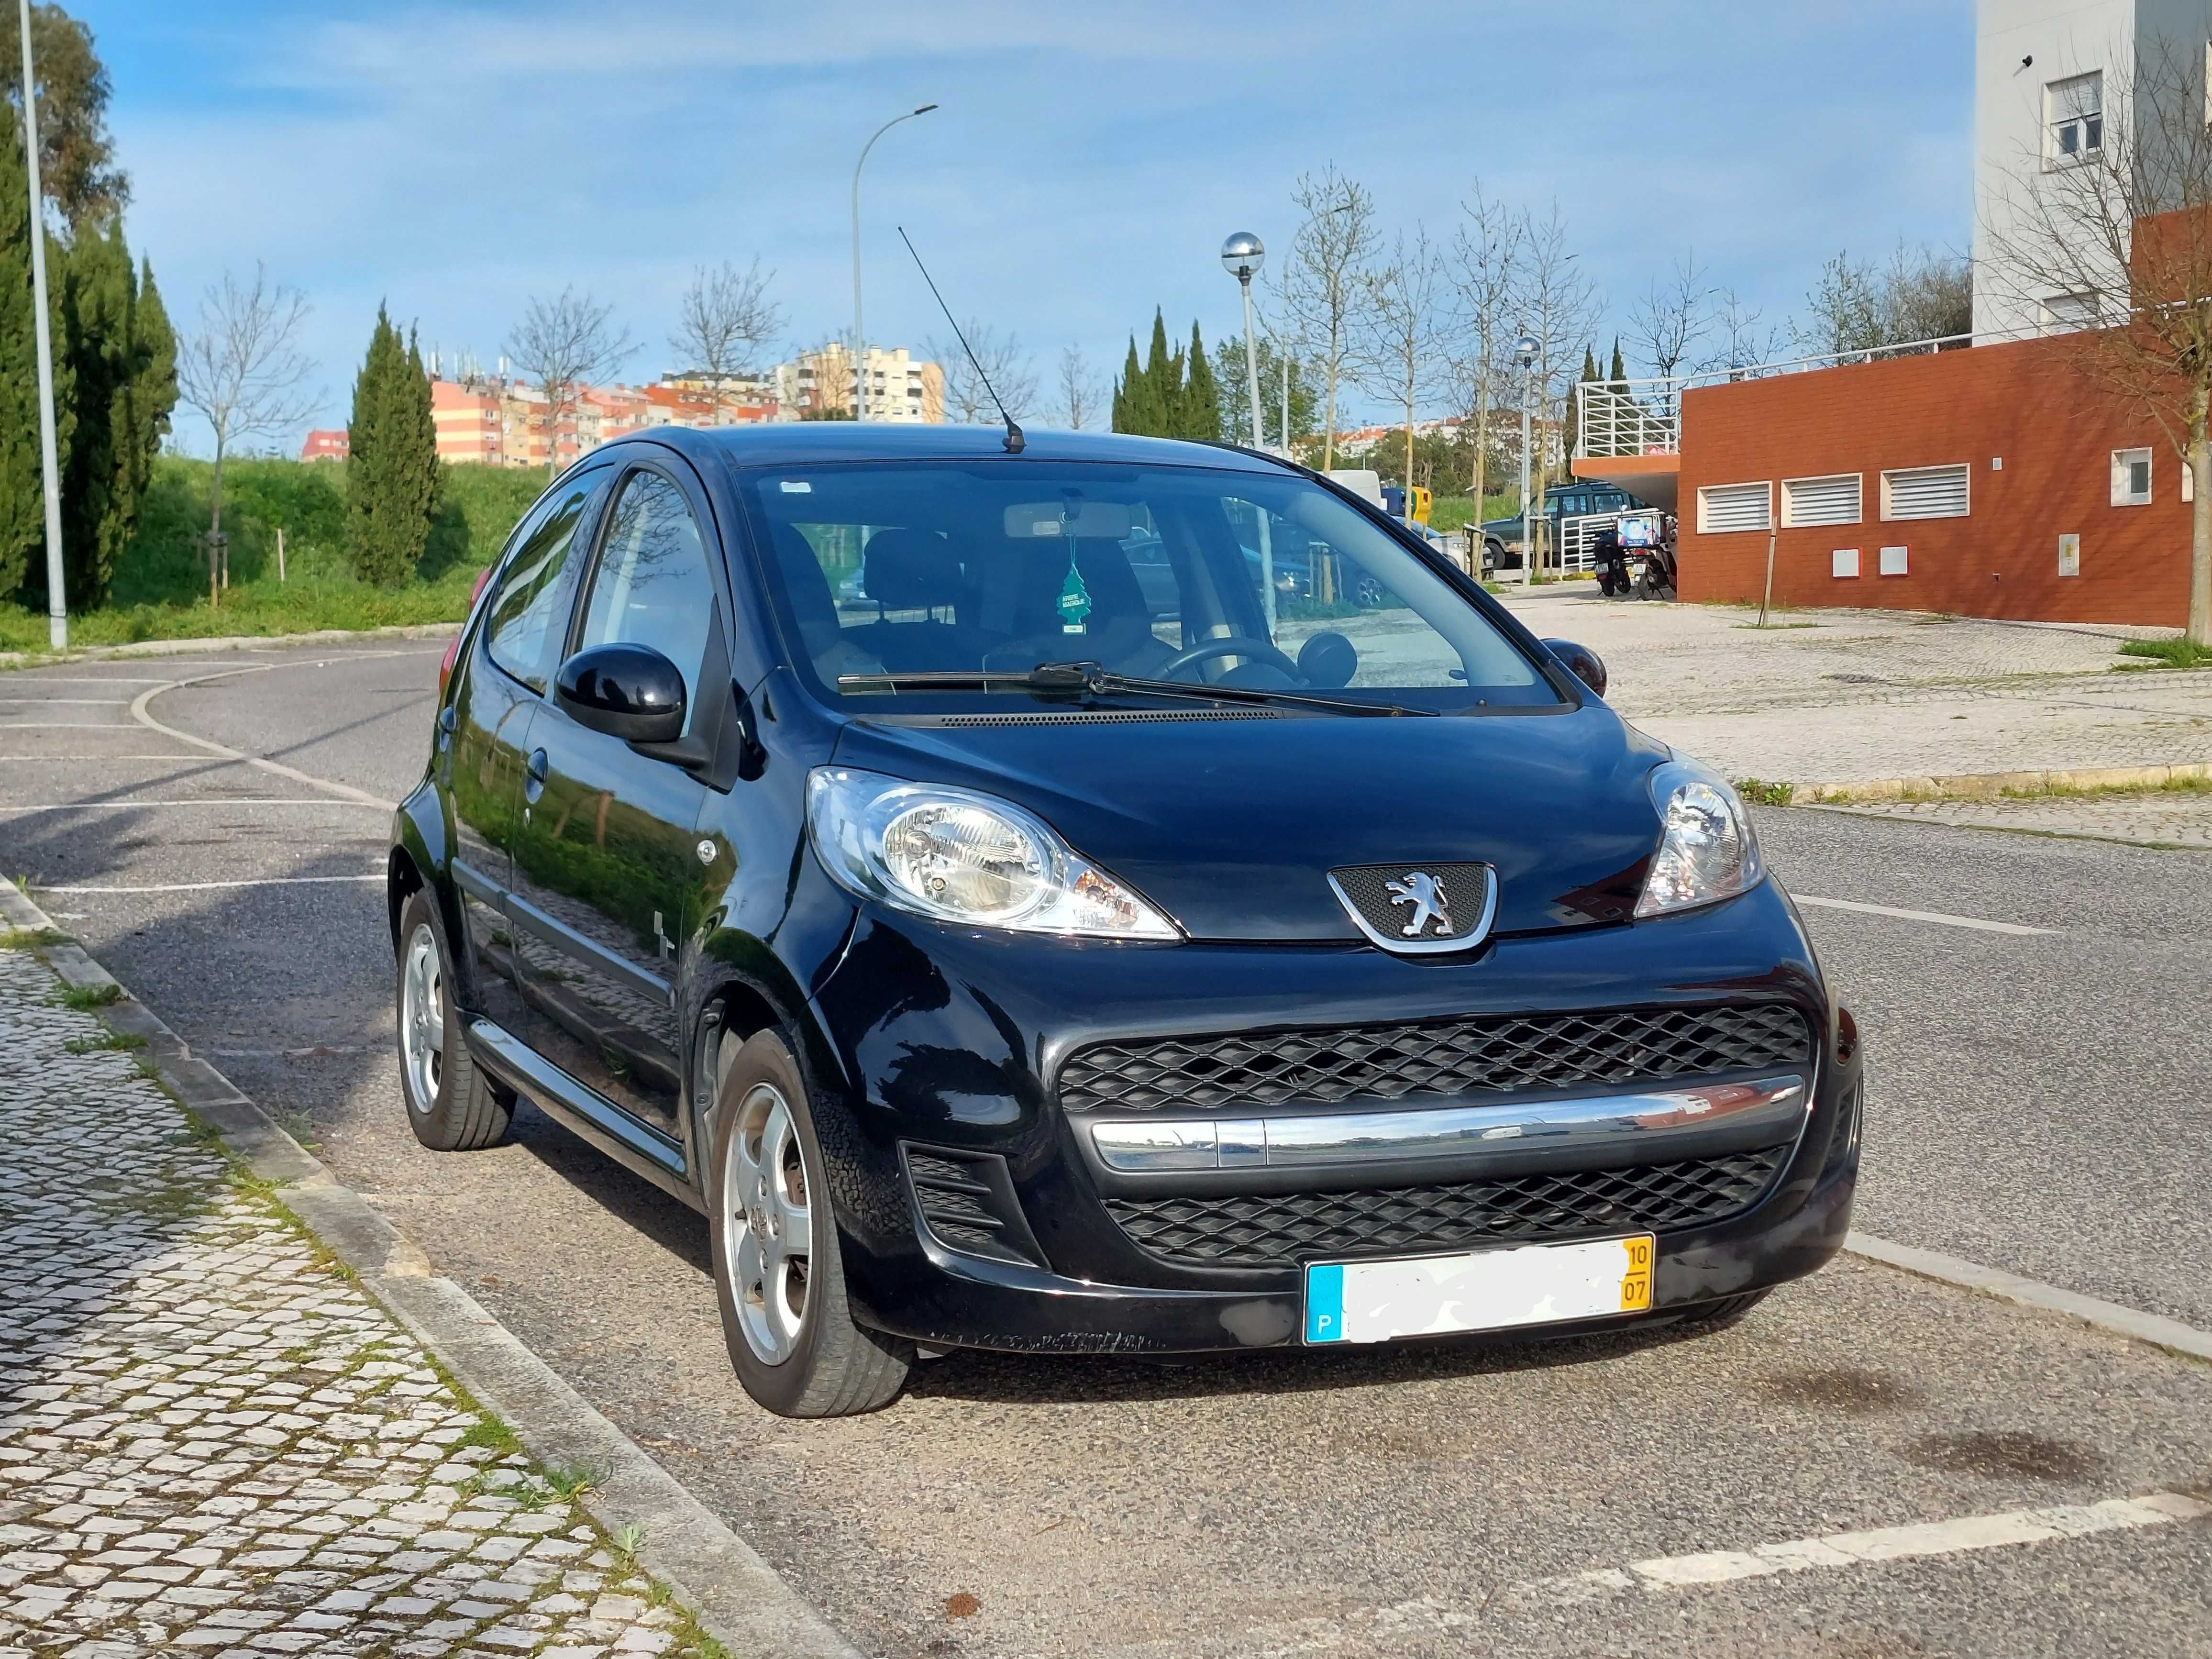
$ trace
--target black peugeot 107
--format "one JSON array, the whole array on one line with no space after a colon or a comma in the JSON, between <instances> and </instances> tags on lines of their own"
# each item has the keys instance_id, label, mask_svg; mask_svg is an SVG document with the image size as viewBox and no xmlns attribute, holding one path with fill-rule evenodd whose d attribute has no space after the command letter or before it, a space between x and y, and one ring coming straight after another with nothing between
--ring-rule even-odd
<instances>
[{"instance_id":1,"label":"black peugeot 107","mask_svg":"<svg viewBox=\"0 0 2212 1659\"><path fill-rule=\"evenodd\" d=\"M726 1343L744 1389L786 1415L850 1413L890 1401L921 1349L1164 1354L1723 1323L1841 1245L1856 1171L1860 1091L1856 1042L1728 782L1619 719L1591 653L1535 637L1451 563L1327 479L1255 452L1138 438L811 423L624 439L568 470L518 526L447 663L427 775L397 814L389 887L406 1106L424 1145L457 1151L499 1140L519 1097L707 1215Z\"/></svg>"}]
</instances>

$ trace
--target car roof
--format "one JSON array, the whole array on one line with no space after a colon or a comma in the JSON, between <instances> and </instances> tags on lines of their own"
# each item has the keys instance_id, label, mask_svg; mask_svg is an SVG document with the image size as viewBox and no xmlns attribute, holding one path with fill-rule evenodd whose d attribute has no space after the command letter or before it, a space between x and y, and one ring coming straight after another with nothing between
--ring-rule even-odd
<instances>
[{"instance_id":1,"label":"car roof","mask_svg":"<svg viewBox=\"0 0 2212 1659\"><path fill-rule=\"evenodd\" d=\"M1007 459L1207 467L1263 473L1288 471L1285 464L1231 447L1126 434L1024 428L1024 447L1018 458L1007 455L1004 427L819 421L763 423L705 428L665 426L625 438L660 443L696 459L713 456L734 467L776 467L852 461Z\"/></svg>"}]
</instances>

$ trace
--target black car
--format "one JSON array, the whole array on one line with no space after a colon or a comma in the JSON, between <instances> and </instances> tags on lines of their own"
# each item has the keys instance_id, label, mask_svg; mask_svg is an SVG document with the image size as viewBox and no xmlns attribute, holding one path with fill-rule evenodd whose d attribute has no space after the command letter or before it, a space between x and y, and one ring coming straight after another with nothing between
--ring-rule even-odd
<instances>
[{"instance_id":1,"label":"black car","mask_svg":"<svg viewBox=\"0 0 2212 1659\"><path fill-rule=\"evenodd\" d=\"M1840 1247L1856 1177L1860 1087L1856 1041L1727 782L1620 720L1589 653L1534 638L1462 574L1352 495L1288 464L1224 448L1130 437L1035 434L1018 454L987 429L811 424L655 433L599 448L565 472L520 525L448 660L426 775L397 814L389 886L407 1112L424 1145L458 1151L499 1140L519 1097L707 1215L729 1352L753 1398L787 1415L854 1413L891 1400L921 1348L1148 1354L1727 1320ZM1260 514L1327 592L1277 596L1280 646L1237 527ZM839 609L834 580L858 555L871 604ZM1133 552L1164 565L1175 591L1137 575Z\"/></svg>"}]
</instances>

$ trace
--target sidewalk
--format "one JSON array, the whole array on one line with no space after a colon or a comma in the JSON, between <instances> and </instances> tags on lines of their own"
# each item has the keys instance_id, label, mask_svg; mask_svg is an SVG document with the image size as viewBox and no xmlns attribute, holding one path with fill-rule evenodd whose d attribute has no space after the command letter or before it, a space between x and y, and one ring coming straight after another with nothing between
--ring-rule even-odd
<instances>
[{"instance_id":1,"label":"sidewalk","mask_svg":"<svg viewBox=\"0 0 2212 1659\"><path fill-rule=\"evenodd\" d=\"M1889 779L2056 769L2162 766L2212 761L2212 672L2148 669L2116 673L2122 641L2171 631L2086 625L2016 623L1904 612L1825 610L1775 613L1771 629L1753 628L1756 613L1729 607L1606 601L1587 583L1508 595L1508 606L1539 635L1571 639L1598 651L1611 672L1607 702L1641 728L1733 776L1804 785L1844 785Z\"/></svg>"},{"instance_id":2,"label":"sidewalk","mask_svg":"<svg viewBox=\"0 0 2212 1659\"><path fill-rule=\"evenodd\" d=\"M458 1394L408 1334L223 1157L94 1015L64 1006L60 979L19 941L0 951L0 1659L149 1655L556 1655L720 1652L573 1501L584 1471L549 1474L520 1453L509 1431Z\"/></svg>"}]
</instances>

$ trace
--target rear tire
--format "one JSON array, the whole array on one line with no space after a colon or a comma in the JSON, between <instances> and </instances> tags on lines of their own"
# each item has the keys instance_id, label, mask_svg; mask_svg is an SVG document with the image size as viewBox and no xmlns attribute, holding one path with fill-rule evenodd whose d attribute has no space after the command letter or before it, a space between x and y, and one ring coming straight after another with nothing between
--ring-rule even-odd
<instances>
[{"instance_id":1,"label":"rear tire","mask_svg":"<svg viewBox=\"0 0 2212 1659\"><path fill-rule=\"evenodd\" d=\"M407 899L400 917L397 1006L402 1089L410 1127L421 1145L435 1151L477 1150L503 1139L512 1119L514 1098L478 1069L467 1047L460 1012L454 997L452 958L434 905L427 890L417 890Z\"/></svg>"},{"instance_id":2,"label":"rear tire","mask_svg":"<svg viewBox=\"0 0 2212 1659\"><path fill-rule=\"evenodd\" d=\"M726 1345L740 1383L754 1401L781 1417L822 1418L867 1413L889 1404L902 1389L916 1356L912 1343L860 1328L851 1316L832 1202L805 1083L790 1049L775 1032L761 1032L718 1058L719 1079L708 1193L714 1279Z\"/></svg>"}]
</instances>

